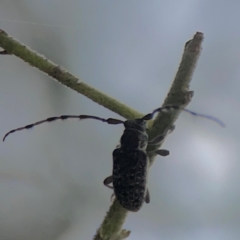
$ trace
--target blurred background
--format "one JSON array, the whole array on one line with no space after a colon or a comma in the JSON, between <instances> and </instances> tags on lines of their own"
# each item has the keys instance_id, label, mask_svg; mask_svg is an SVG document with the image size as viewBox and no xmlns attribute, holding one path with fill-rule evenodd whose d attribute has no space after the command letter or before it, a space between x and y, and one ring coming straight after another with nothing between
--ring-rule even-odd
<instances>
[{"instance_id":1,"label":"blurred background","mask_svg":"<svg viewBox=\"0 0 240 240\"><path fill-rule=\"evenodd\" d=\"M240 163L239 159L240 129L240 93L239 69L240 47L239 15L240 1L226 1L174 0L170 1L112 0L47 0L0 0L0 28L77 76L83 81L143 113L147 113L161 105L171 85L181 58L185 42L192 38L196 31L202 31L205 36L202 53L190 88L196 93L188 108L194 111L215 116L224 121L227 127L222 128L210 121L184 114L177 121L175 130L164 143L163 148L170 150L170 156L165 158L158 157L150 172L149 183L151 203L145 206L137 213L130 213L123 228L132 230L129 240L147 239L152 240L237 240L240 235ZM112 162L112 152L118 143L123 130L123 126L112 126L99 122L90 120L86 121L70 120L38 126L32 130L18 132L10 136L0 146L0 240L81 240L91 239L100 225L110 205L111 190L102 185L103 180L111 174ZM14 56L0 56L0 134L2 138L7 131L52 116L66 114L91 114L103 117L120 117L115 114L77 93L59 84Z\"/></svg>"}]
</instances>

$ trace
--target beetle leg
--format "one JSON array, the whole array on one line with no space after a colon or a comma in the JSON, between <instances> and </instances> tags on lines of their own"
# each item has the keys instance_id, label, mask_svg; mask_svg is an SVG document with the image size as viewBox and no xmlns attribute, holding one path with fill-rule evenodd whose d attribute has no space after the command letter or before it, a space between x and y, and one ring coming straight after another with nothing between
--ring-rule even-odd
<instances>
[{"instance_id":1,"label":"beetle leg","mask_svg":"<svg viewBox=\"0 0 240 240\"><path fill-rule=\"evenodd\" d=\"M155 137L148 142L148 145L156 145L161 144L164 139L166 136L167 135L171 133L172 133L175 128L174 124L172 127L171 127L161 135L159 135Z\"/></svg>"},{"instance_id":2,"label":"beetle leg","mask_svg":"<svg viewBox=\"0 0 240 240\"><path fill-rule=\"evenodd\" d=\"M150 201L150 194L148 188L147 191L145 198L145 202L148 204Z\"/></svg>"},{"instance_id":3,"label":"beetle leg","mask_svg":"<svg viewBox=\"0 0 240 240\"><path fill-rule=\"evenodd\" d=\"M115 194L113 193L111 196L111 202L113 202L115 198Z\"/></svg>"},{"instance_id":4,"label":"beetle leg","mask_svg":"<svg viewBox=\"0 0 240 240\"><path fill-rule=\"evenodd\" d=\"M165 136L166 135L159 135L157 136L149 141L148 140L148 145L158 145L159 144L164 140Z\"/></svg>"},{"instance_id":5,"label":"beetle leg","mask_svg":"<svg viewBox=\"0 0 240 240\"><path fill-rule=\"evenodd\" d=\"M155 153L161 156L167 156L171 153L167 150L165 149L159 149L155 151Z\"/></svg>"},{"instance_id":6,"label":"beetle leg","mask_svg":"<svg viewBox=\"0 0 240 240\"><path fill-rule=\"evenodd\" d=\"M108 184L111 184L113 181L113 177L111 176L107 177L103 182L103 184L107 187L111 189L115 189L113 187Z\"/></svg>"}]
</instances>

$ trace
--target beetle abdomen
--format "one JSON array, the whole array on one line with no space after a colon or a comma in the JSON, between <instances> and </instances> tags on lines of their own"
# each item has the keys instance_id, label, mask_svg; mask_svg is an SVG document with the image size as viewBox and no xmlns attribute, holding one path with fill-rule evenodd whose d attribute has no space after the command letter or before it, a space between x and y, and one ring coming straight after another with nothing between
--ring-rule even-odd
<instances>
[{"instance_id":1,"label":"beetle abdomen","mask_svg":"<svg viewBox=\"0 0 240 240\"><path fill-rule=\"evenodd\" d=\"M147 180L148 160L148 156L144 151L138 150L125 151L120 148L114 150L113 155L113 182L114 192L117 199L122 207L127 209L127 210L136 212L140 209L145 200L147 189Z\"/></svg>"}]
</instances>

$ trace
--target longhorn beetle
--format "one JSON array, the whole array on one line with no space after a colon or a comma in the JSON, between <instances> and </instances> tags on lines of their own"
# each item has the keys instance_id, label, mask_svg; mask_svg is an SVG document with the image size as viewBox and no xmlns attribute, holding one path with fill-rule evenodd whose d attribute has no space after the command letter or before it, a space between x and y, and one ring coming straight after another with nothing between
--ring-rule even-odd
<instances>
[{"instance_id":1,"label":"longhorn beetle","mask_svg":"<svg viewBox=\"0 0 240 240\"><path fill-rule=\"evenodd\" d=\"M196 116L206 118L214 121L223 127L224 125L221 121L214 117L193 112L187 109L184 109L179 106L167 106L155 109L154 111L140 118L123 121L122 120L110 118L106 119L95 116L87 115L64 115L56 117L51 117L10 131L3 137L3 142L9 134L26 129L30 129L35 126L46 122L50 122L58 120L64 120L72 118L76 118L80 120L87 119L94 119L114 125L123 124L125 128L120 140L120 144L113 152L113 168L112 175L108 177L103 181L104 185L114 190L114 193L121 206L129 211L136 212L141 208L144 202L149 203L150 201L150 197L147 185L147 177L149 165L149 159L146 151L148 144L156 145L160 143L164 138L166 134L160 135L156 137L152 140L148 142L147 127L147 121L151 120L156 113L167 112L178 110L182 110ZM162 156L166 156L169 155L169 151L161 149L157 149L155 153ZM109 186L112 182L113 186Z\"/></svg>"}]
</instances>

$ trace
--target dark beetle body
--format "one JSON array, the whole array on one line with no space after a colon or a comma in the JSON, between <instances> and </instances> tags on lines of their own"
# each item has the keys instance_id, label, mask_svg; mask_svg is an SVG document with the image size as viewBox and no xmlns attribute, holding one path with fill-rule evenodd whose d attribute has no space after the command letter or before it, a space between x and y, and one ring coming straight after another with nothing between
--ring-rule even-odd
<instances>
[{"instance_id":1,"label":"dark beetle body","mask_svg":"<svg viewBox=\"0 0 240 240\"><path fill-rule=\"evenodd\" d=\"M114 193L121 206L125 208L130 211L138 211L141 207L145 200L147 193L147 176L149 161L146 151L147 146L148 142L148 136L146 132L146 122L140 119L135 120L129 120L124 123L125 129L123 134L120 140L120 147L113 151L113 173L112 171Z\"/></svg>"},{"instance_id":2,"label":"dark beetle body","mask_svg":"<svg viewBox=\"0 0 240 240\"><path fill-rule=\"evenodd\" d=\"M115 196L122 207L133 212L139 211L144 202L149 203L150 199L149 192L147 188L147 183L149 164L149 159L146 150L148 145L160 145L166 134L158 136L148 142L148 136L146 130L147 121L152 119L156 113L167 112L178 110L185 111L195 116L207 118L216 122L222 126L225 126L221 121L211 116L196 113L186 109L183 109L179 106L164 106L166 107L159 108L141 118L123 121L118 119L109 118L107 119L90 115L64 115L55 117L51 117L25 126L14 129L5 134L3 141L5 140L8 135L20 130L28 129L46 122L52 122L58 120L64 120L74 118L82 120L85 119L93 119L114 125L123 124L125 128L124 132L120 140L120 144L113 152L113 168L112 175L108 177L104 180L104 185L114 190ZM160 149L154 152L162 156L168 156L169 151ZM113 187L108 184L113 184Z\"/></svg>"},{"instance_id":3,"label":"dark beetle body","mask_svg":"<svg viewBox=\"0 0 240 240\"><path fill-rule=\"evenodd\" d=\"M149 162L146 152L141 150L125 151L121 148L119 148L114 150L113 155L113 173L112 171L114 193L118 201L122 207L130 211L134 211L135 212L139 210L142 206L146 198L147 192L147 174Z\"/></svg>"},{"instance_id":4,"label":"dark beetle body","mask_svg":"<svg viewBox=\"0 0 240 240\"><path fill-rule=\"evenodd\" d=\"M123 134L120 140L120 145L113 152L113 168L112 175L104 180L104 184L108 187L113 189L115 196L122 207L129 211L136 212L141 208L144 202L149 203L150 199L149 192L147 188L147 184L149 164L149 159L146 151L148 144L148 136L146 130L147 126L146 121L150 117L146 115L145 117L138 119L128 120L124 122L125 129ZM168 151L164 150L164 154L161 152L156 154L165 155L169 155ZM113 187L109 186L110 183L112 183ZM163 137L158 139L163 140Z\"/></svg>"}]
</instances>

